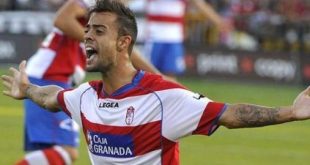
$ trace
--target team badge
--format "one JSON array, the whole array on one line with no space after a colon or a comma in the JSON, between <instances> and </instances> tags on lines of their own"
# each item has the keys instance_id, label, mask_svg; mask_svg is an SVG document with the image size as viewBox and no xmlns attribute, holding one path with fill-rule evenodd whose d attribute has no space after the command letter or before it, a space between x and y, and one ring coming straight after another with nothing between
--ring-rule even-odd
<instances>
[{"instance_id":1,"label":"team badge","mask_svg":"<svg viewBox=\"0 0 310 165\"><path fill-rule=\"evenodd\" d=\"M131 125L133 121L134 117L134 110L135 110L131 105L127 110L125 121L127 125Z\"/></svg>"}]
</instances>

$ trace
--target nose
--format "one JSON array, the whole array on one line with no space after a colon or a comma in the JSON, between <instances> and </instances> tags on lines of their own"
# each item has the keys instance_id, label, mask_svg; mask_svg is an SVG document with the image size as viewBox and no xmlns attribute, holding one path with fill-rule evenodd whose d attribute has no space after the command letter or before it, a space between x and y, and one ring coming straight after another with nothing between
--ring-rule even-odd
<instances>
[{"instance_id":1,"label":"nose","mask_svg":"<svg viewBox=\"0 0 310 165\"><path fill-rule=\"evenodd\" d=\"M93 40L93 36L91 32L92 31L88 31L88 32L84 34L84 43L86 43L88 41L92 41Z\"/></svg>"}]
</instances>

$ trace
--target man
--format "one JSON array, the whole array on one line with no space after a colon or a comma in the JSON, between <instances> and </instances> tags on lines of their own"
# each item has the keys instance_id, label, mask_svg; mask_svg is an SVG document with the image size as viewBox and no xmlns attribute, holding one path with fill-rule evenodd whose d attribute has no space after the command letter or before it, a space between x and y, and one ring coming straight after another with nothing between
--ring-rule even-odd
<instances>
[{"instance_id":1,"label":"man","mask_svg":"<svg viewBox=\"0 0 310 165\"><path fill-rule=\"evenodd\" d=\"M133 13L120 2L109 0L99 0L94 8L90 9L90 17L86 26L85 43L87 54L86 69L90 72L100 72L102 80L85 83L74 89L65 90L58 86L48 86L40 87L30 83L25 72L26 61L21 62L18 70L10 68L14 76L2 75L3 84L6 88L3 93L18 100L28 98L52 112L56 112L61 109L82 127L88 146L89 154L92 164L179 164L179 157L178 140L183 137L196 134L210 135L221 125L230 128L255 127L276 124L298 120L310 119L310 96L310 88L300 93L291 106L275 108L246 104L227 104L216 102L192 92L177 84L164 80L160 76L135 69L131 63L130 56L137 34L137 26Z\"/></svg>"},{"instance_id":2,"label":"man","mask_svg":"<svg viewBox=\"0 0 310 165\"><path fill-rule=\"evenodd\" d=\"M147 0L146 7L147 26L146 27L146 38L145 53L149 58L153 65L161 72L174 78L178 75L184 72L185 68L185 63L183 58L184 54L183 42L184 40L184 29L185 13L187 4L191 4L199 10L205 18L209 20L215 25L222 30L228 30L229 25L216 13L210 5L203 0Z\"/></svg>"},{"instance_id":3,"label":"man","mask_svg":"<svg viewBox=\"0 0 310 165\"><path fill-rule=\"evenodd\" d=\"M55 26L52 31L45 39L36 53L30 59L26 69L26 72L29 77L30 82L39 85L57 85L63 88L70 88L72 83L79 84L83 79L85 74L84 72L86 57L84 47L81 43L84 33L84 25L86 21L87 8L94 4L94 0L69 0L60 8L56 15L54 22ZM78 144L78 129L67 115L63 112L53 113L44 110L35 103L28 99L24 103L25 111L25 137L24 139L25 149L28 153L16 164L21 164L25 162L29 164L43 164L42 162L65 162L69 164L77 159L78 155L76 147ZM135 52L132 57L133 62L136 67L152 72L159 73L153 66L149 64ZM58 123L52 125L49 123Z\"/></svg>"},{"instance_id":4,"label":"man","mask_svg":"<svg viewBox=\"0 0 310 165\"><path fill-rule=\"evenodd\" d=\"M85 19L87 11L87 8L94 4L95 0L68 0L57 13L55 18L54 25L67 36L77 41L81 41L82 42L84 38L84 29ZM135 67L140 69L143 68L144 70L159 74L161 74L157 69L141 56L137 50L138 49L134 49L133 54L131 58ZM118 0L121 2L127 4L129 0Z\"/></svg>"}]
</instances>

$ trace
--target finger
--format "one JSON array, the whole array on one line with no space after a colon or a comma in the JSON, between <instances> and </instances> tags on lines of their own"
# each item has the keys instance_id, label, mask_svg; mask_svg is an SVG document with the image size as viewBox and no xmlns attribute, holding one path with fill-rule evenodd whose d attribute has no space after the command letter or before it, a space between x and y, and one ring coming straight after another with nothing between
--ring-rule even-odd
<instances>
[{"instance_id":1,"label":"finger","mask_svg":"<svg viewBox=\"0 0 310 165\"><path fill-rule=\"evenodd\" d=\"M20 72L25 72L26 64L26 60L24 60L20 63L19 68Z\"/></svg>"},{"instance_id":2,"label":"finger","mask_svg":"<svg viewBox=\"0 0 310 165\"><path fill-rule=\"evenodd\" d=\"M12 97L11 93L10 92L10 91L5 90L4 89L3 94L7 96Z\"/></svg>"},{"instance_id":3,"label":"finger","mask_svg":"<svg viewBox=\"0 0 310 165\"><path fill-rule=\"evenodd\" d=\"M5 81L4 80L3 84L5 88L10 89L12 88L12 83Z\"/></svg>"},{"instance_id":4,"label":"finger","mask_svg":"<svg viewBox=\"0 0 310 165\"><path fill-rule=\"evenodd\" d=\"M310 95L310 86L309 86L302 92L306 95Z\"/></svg>"},{"instance_id":5,"label":"finger","mask_svg":"<svg viewBox=\"0 0 310 165\"><path fill-rule=\"evenodd\" d=\"M3 75L1 77L2 80L8 82L12 83L13 82L13 78L11 76Z\"/></svg>"},{"instance_id":6,"label":"finger","mask_svg":"<svg viewBox=\"0 0 310 165\"><path fill-rule=\"evenodd\" d=\"M20 73L19 72L16 68L12 67L10 67L9 70L14 76L15 78L16 74Z\"/></svg>"}]
</instances>

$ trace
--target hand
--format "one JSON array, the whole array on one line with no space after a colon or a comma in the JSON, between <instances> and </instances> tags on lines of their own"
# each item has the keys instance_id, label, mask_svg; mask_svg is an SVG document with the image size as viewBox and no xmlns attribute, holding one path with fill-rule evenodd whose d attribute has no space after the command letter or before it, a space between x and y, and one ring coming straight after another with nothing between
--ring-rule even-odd
<instances>
[{"instance_id":1,"label":"hand","mask_svg":"<svg viewBox=\"0 0 310 165\"><path fill-rule=\"evenodd\" d=\"M310 86L309 87L298 95L295 100L293 105L294 115L297 120L301 120L310 119Z\"/></svg>"},{"instance_id":2,"label":"hand","mask_svg":"<svg viewBox=\"0 0 310 165\"><path fill-rule=\"evenodd\" d=\"M26 63L26 61L22 61L19 66L19 70L16 69L12 67L9 69L12 74L12 76L8 75L2 75L1 78L4 81L2 82L6 89L3 92L3 94L13 98L16 99L25 99L26 97L26 91L30 84L30 83L25 71Z\"/></svg>"}]
</instances>

